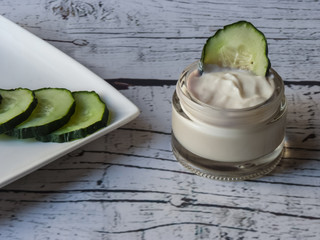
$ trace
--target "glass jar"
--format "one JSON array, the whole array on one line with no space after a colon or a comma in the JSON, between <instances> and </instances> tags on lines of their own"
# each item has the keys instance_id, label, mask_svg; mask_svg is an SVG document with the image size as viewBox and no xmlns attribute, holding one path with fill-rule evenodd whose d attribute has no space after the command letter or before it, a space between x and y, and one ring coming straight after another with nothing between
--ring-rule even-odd
<instances>
[{"instance_id":1,"label":"glass jar","mask_svg":"<svg viewBox=\"0 0 320 240\"><path fill-rule=\"evenodd\" d=\"M284 93L284 85L280 76L272 69L269 70L273 77L275 85L275 89L271 97L266 101L256 106L242 109L226 109L216 108L201 102L195 98L188 92L187 79L192 72L197 71L198 65L197 61L184 70L177 83L172 102L172 146L174 155L181 164L198 175L218 180L235 181L250 179L259 177L272 171L279 162L282 156L285 136L286 114L287 110L286 99Z\"/></svg>"}]
</instances>

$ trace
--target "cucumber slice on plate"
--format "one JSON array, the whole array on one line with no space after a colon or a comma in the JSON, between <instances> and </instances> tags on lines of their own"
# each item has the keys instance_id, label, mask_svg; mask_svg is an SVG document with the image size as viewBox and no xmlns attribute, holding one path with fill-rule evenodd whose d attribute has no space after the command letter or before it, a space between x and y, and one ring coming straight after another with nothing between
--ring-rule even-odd
<instances>
[{"instance_id":1,"label":"cucumber slice on plate","mask_svg":"<svg viewBox=\"0 0 320 240\"><path fill-rule=\"evenodd\" d=\"M34 91L35 97L37 98L38 102L37 106L27 120L26 120L17 126L13 129L7 132L8 135L16 137L22 139L35 137L41 135L45 135L59 128L68 122L75 109L75 101L72 94L69 90L61 88L43 88Z\"/></svg>"},{"instance_id":2,"label":"cucumber slice on plate","mask_svg":"<svg viewBox=\"0 0 320 240\"><path fill-rule=\"evenodd\" d=\"M208 64L215 65L222 67L246 70L260 76L264 76L267 74L270 67L270 62L268 58L268 49L266 39L263 33L256 28L251 23L244 21L240 21L226 26L223 29L219 29L213 36L209 38L203 48L202 52L200 70L205 71Z\"/></svg>"},{"instance_id":3,"label":"cucumber slice on plate","mask_svg":"<svg viewBox=\"0 0 320 240\"><path fill-rule=\"evenodd\" d=\"M2 100L0 106L0 133L6 132L12 129L19 124L28 118L36 106L37 104L37 100L34 95L33 91L25 88L18 88L16 89L9 89L11 90L0 89L0 93L2 97Z\"/></svg>"},{"instance_id":4,"label":"cucumber slice on plate","mask_svg":"<svg viewBox=\"0 0 320 240\"><path fill-rule=\"evenodd\" d=\"M104 102L100 98L98 94L94 92L83 91L79 91L73 93L76 103L75 113L73 115L70 119L68 123L59 129L47 135L41 136L37 136L36 139L40 141L47 142L66 142L85 137L101 128L105 127L107 124L109 112Z\"/></svg>"}]
</instances>

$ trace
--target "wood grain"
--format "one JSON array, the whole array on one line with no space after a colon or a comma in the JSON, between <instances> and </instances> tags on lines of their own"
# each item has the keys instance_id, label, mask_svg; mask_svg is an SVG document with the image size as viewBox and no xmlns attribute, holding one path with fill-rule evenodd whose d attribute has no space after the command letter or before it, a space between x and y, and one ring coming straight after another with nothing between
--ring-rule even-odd
<instances>
[{"instance_id":1,"label":"wood grain","mask_svg":"<svg viewBox=\"0 0 320 240\"><path fill-rule=\"evenodd\" d=\"M16 0L0 0L0 13L40 37L44 39L79 61L105 79L128 78L153 79L177 79L184 67L200 58L202 47L208 37L224 25L243 19L250 21L266 35L269 45L269 55L272 65L286 81L318 81L320 56L320 31L319 16L320 4L316 1L262 1L254 2L249 0L225 2L221 0L209 1L198 0L190 1L145 1L141 0L121 1L112 0L104 1L89 1L61 0L39 1L30 0L26 3Z\"/></svg>"},{"instance_id":2,"label":"wood grain","mask_svg":"<svg viewBox=\"0 0 320 240\"><path fill-rule=\"evenodd\" d=\"M117 130L75 151L5 187L0 190L0 239L160 239L227 239L319 239L320 231L320 140L320 82L320 45L319 2L309 0L231 1L213 0L174 1L168 0L132 0L128 1L110 0L56 0L36 1L0 0L0 14L52 44L110 82L141 109L141 114L137 119ZM202 47L208 37L224 25L243 19L251 22L266 35L269 46L269 55L272 65L285 80L289 110L284 158L273 172L263 178L242 182L218 182L195 176L177 163L171 152L171 99L175 86L175 81L185 66L199 59Z\"/></svg>"},{"instance_id":3,"label":"wood grain","mask_svg":"<svg viewBox=\"0 0 320 240\"><path fill-rule=\"evenodd\" d=\"M121 92L133 101L143 112L136 120L98 140L87 145L0 190L0 236L7 239L21 239L28 233L31 239L68 239L73 238L86 239L256 239L306 239L317 239L320 233L318 226L320 222L320 206L319 202L320 174L319 164L320 158L319 129L319 106L313 103L320 101L320 86L291 84L286 86L286 94L289 106L286 151L284 158L274 172L260 179L242 182L230 183L214 181L193 175L177 163L172 154L170 145L171 131L170 122L171 115L170 106L174 86L133 86Z\"/></svg>"}]
</instances>

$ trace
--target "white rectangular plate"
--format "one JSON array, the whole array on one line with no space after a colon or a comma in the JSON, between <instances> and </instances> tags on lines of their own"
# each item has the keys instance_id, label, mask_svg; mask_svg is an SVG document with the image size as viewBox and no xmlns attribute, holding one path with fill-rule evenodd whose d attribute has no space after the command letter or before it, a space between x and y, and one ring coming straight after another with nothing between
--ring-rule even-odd
<instances>
[{"instance_id":1,"label":"white rectangular plate","mask_svg":"<svg viewBox=\"0 0 320 240\"><path fill-rule=\"evenodd\" d=\"M107 105L111 112L111 119L108 126L85 138L67 143L43 143L32 140L20 140L11 138L2 134L0 137L0 187L5 185L41 167L75 149L86 144L127 123L139 115L139 111L137 107L113 87L83 66L51 45L10 21L0 15L0 88L9 89L20 87L24 87L32 89L36 89L44 87L61 87L66 88L72 91L85 90L93 90L97 92Z\"/></svg>"}]
</instances>

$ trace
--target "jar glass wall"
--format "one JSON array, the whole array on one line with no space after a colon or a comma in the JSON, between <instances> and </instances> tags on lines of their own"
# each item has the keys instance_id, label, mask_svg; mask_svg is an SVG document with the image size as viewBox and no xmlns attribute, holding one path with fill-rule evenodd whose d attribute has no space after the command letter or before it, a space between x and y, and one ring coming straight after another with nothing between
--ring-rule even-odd
<instances>
[{"instance_id":1,"label":"jar glass wall","mask_svg":"<svg viewBox=\"0 0 320 240\"><path fill-rule=\"evenodd\" d=\"M193 172L199 175L219 180L234 181L256 178L266 174L273 170L280 160L282 155L285 135L286 113L287 109L283 82L280 76L272 69L270 71L273 76L275 87L274 94L266 101L253 107L241 109L227 109L215 108L202 103L196 99L188 92L187 81L190 74L197 74L198 63L194 63L186 68L179 78L173 97L172 106L172 144L173 152L179 162Z\"/></svg>"}]
</instances>

